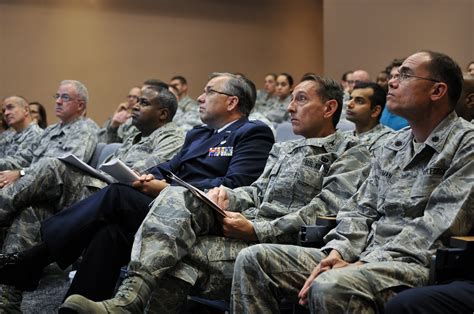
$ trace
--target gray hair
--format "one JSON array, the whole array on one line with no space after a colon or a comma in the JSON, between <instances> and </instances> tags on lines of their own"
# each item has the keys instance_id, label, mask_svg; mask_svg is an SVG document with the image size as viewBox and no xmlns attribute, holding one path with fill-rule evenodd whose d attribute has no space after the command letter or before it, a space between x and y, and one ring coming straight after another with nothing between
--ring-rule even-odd
<instances>
[{"instance_id":1,"label":"gray hair","mask_svg":"<svg viewBox=\"0 0 474 314\"><path fill-rule=\"evenodd\" d=\"M84 101L84 102L86 106L89 100L89 94L87 89L85 85L79 81L75 80L64 80L59 84L61 85L65 85L70 84L74 85L75 88L79 98Z\"/></svg>"},{"instance_id":2,"label":"gray hair","mask_svg":"<svg viewBox=\"0 0 474 314\"><path fill-rule=\"evenodd\" d=\"M256 97L256 93L255 84L250 80L244 77L229 73L215 72L210 75L209 80L218 77L228 77L229 79L224 86L224 92L234 96L238 97L239 101L238 106L239 110L244 116L248 117L255 104Z\"/></svg>"}]
</instances>

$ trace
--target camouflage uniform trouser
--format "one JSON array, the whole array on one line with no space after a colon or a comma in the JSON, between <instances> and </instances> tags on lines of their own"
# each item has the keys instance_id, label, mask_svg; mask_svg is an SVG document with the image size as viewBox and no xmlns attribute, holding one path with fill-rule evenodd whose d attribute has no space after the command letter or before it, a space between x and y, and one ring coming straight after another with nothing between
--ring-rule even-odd
<instances>
[{"instance_id":1,"label":"camouflage uniform trouser","mask_svg":"<svg viewBox=\"0 0 474 314\"><path fill-rule=\"evenodd\" d=\"M103 181L89 176L83 172L56 159L45 158L29 168L30 172L16 182L0 190L0 196L2 207L0 211L0 217L12 220L3 243L2 252L8 253L22 251L40 242L40 229L42 221L74 203L87 197L107 185ZM1 285L0 314L4 311L10 312L19 311L23 292L15 288ZM3 220L2 224L6 225L8 221Z\"/></svg>"},{"instance_id":2,"label":"camouflage uniform trouser","mask_svg":"<svg viewBox=\"0 0 474 314\"><path fill-rule=\"evenodd\" d=\"M250 247L241 251L236 261L231 294L231 310L235 313L279 313L279 300L283 297L297 301L297 294L304 284L306 279L314 268L326 255L318 249L286 245L263 244ZM308 297L308 304L312 313L371 313L383 311L383 304L398 292L406 288L425 285L428 279L428 269L418 264L390 261L392 262L377 262L367 263L361 266L351 266L330 270L319 275L312 285Z\"/></svg>"},{"instance_id":3,"label":"camouflage uniform trouser","mask_svg":"<svg viewBox=\"0 0 474 314\"><path fill-rule=\"evenodd\" d=\"M26 249L37 243L40 237L39 232L41 221L78 201L87 197L106 186L105 182L87 175L82 171L53 158L45 158L29 168L29 172L23 177L14 183L0 190L0 219L5 218L0 222L4 223L8 220L12 221L3 244L3 252L14 252Z\"/></svg>"},{"instance_id":4,"label":"camouflage uniform trouser","mask_svg":"<svg viewBox=\"0 0 474 314\"><path fill-rule=\"evenodd\" d=\"M161 313L174 312L184 301L192 287L199 295L211 297L215 299L229 298L234 262L239 251L252 244L243 241L226 238L210 234L219 234L219 222L216 222L213 211L181 187L171 187L162 191L135 236L135 240L132 251L132 261L137 262L146 267L158 280L158 288L156 289L149 308L151 312Z\"/></svg>"}]
</instances>

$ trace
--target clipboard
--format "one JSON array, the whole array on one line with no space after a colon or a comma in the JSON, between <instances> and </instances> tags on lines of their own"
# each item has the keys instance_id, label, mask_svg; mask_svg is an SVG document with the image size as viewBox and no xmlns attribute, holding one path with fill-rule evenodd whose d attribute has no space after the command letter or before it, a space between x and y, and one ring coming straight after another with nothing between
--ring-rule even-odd
<instances>
[{"instance_id":1,"label":"clipboard","mask_svg":"<svg viewBox=\"0 0 474 314\"><path fill-rule=\"evenodd\" d=\"M190 192L209 206L220 215L224 217L228 217L225 211L221 208L202 191L201 190L186 182L171 172L170 173L169 170L167 175L169 179L175 182L179 185L184 187L190 191Z\"/></svg>"}]
</instances>

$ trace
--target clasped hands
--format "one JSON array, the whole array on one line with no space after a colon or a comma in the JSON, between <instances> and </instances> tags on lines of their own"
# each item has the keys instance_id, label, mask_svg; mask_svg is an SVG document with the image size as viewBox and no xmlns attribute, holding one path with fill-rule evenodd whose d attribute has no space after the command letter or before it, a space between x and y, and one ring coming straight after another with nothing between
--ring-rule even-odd
<instances>
[{"instance_id":1,"label":"clasped hands","mask_svg":"<svg viewBox=\"0 0 474 314\"><path fill-rule=\"evenodd\" d=\"M20 171L18 170L8 170L6 171L1 171L0 174L0 188L2 188L14 182L20 178Z\"/></svg>"},{"instance_id":2,"label":"clasped hands","mask_svg":"<svg viewBox=\"0 0 474 314\"><path fill-rule=\"evenodd\" d=\"M328 270L333 269L341 268L350 266L357 267L363 264L363 263L359 261L354 263L349 263L343 260L339 252L335 250L332 250L329 255L325 258L315 267L303 286L298 295L299 299L299 304L303 306L307 305L307 300L309 289L311 288L312 284L316 279L318 275Z\"/></svg>"},{"instance_id":3,"label":"clasped hands","mask_svg":"<svg viewBox=\"0 0 474 314\"><path fill-rule=\"evenodd\" d=\"M169 185L165 180L156 180L152 174L144 174L139 176L139 179L133 182L132 183L132 187L133 187L141 192L153 197L157 197L161 191Z\"/></svg>"}]
</instances>

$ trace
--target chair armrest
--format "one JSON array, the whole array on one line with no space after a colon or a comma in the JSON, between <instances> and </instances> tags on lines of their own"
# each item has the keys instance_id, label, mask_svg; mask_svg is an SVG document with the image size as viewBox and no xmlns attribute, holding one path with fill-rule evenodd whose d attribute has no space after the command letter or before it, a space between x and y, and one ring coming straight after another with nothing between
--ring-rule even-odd
<instances>
[{"instance_id":1,"label":"chair armrest","mask_svg":"<svg viewBox=\"0 0 474 314\"><path fill-rule=\"evenodd\" d=\"M317 218L315 225L304 225L300 227L300 231L298 235L298 245L306 247L320 247L324 245L323 237L332 229L336 226L336 218L329 216L323 216Z\"/></svg>"},{"instance_id":2,"label":"chair armrest","mask_svg":"<svg viewBox=\"0 0 474 314\"><path fill-rule=\"evenodd\" d=\"M465 236L463 237L452 237L450 240L450 244L454 248L448 248L438 249L435 256L431 258L429 284L434 284L446 282L456 279L474 279L474 269L472 266L474 262L474 236Z\"/></svg>"}]
</instances>

